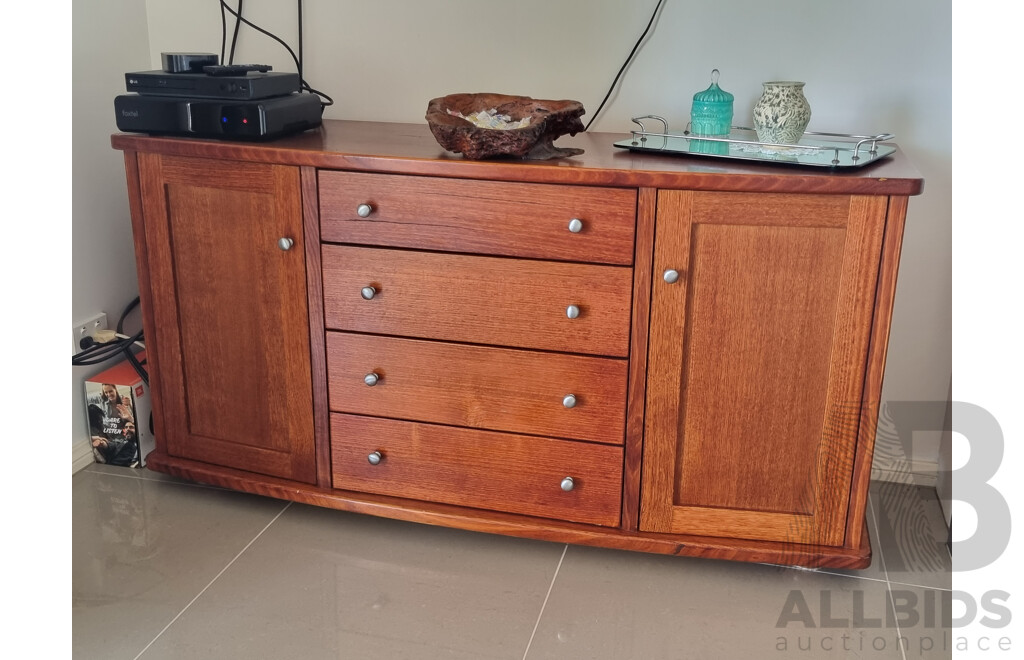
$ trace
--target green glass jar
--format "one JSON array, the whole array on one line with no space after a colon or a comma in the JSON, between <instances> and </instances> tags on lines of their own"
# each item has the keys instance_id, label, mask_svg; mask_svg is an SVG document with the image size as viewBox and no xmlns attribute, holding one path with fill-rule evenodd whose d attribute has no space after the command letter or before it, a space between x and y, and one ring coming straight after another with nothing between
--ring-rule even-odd
<instances>
[{"instance_id":1,"label":"green glass jar","mask_svg":"<svg viewBox=\"0 0 1024 660\"><path fill-rule=\"evenodd\" d=\"M694 95L692 104L691 113L690 134L695 135L721 137L727 137L730 133L732 124L734 95L721 89L718 84L720 74L718 69L713 69L711 76L711 85L705 90Z\"/></svg>"}]
</instances>

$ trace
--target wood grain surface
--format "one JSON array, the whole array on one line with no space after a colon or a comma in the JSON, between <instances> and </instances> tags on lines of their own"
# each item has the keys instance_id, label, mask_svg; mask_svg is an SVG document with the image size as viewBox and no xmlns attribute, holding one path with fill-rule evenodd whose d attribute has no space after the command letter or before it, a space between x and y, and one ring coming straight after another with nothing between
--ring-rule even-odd
<instances>
[{"instance_id":1,"label":"wood grain surface","mask_svg":"<svg viewBox=\"0 0 1024 660\"><path fill-rule=\"evenodd\" d=\"M649 337L649 323L651 296L653 247L657 198L657 190L645 188L639 191L637 215L636 250L634 264L633 305L631 327L631 342L629 364L629 389L627 399L627 417L623 475L622 528L629 530L637 529L639 522L641 471L642 465Z\"/></svg>"},{"instance_id":2,"label":"wood grain surface","mask_svg":"<svg viewBox=\"0 0 1024 660\"><path fill-rule=\"evenodd\" d=\"M619 447L348 415L331 414L334 488L367 492L607 526L619 525L622 451ZM574 487L568 493L560 485L567 476L574 480ZM366 458L375 451L383 456L375 466Z\"/></svg>"},{"instance_id":3,"label":"wood grain surface","mask_svg":"<svg viewBox=\"0 0 1024 660\"><path fill-rule=\"evenodd\" d=\"M765 196L661 191L659 195L659 221L655 252L655 273L674 267L682 274L676 284L655 280L651 327L651 351L661 359L650 364L641 529L837 545L844 543L853 452L856 446L863 370L870 330L885 199L858 197L832 199L810 196Z\"/></svg>"},{"instance_id":4,"label":"wood grain surface","mask_svg":"<svg viewBox=\"0 0 1024 660\"><path fill-rule=\"evenodd\" d=\"M557 437L623 445L628 362L624 360L335 332L327 334L328 384L332 411ZM380 378L375 386L367 386L363 378L372 372ZM572 393L576 406L567 409L562 401Z\"/></svg>"},{"instance_id":5,"label":"wood grain surface","mask_svg":"<svg viewBox=\"0 0 1024 660\"><path fill-rule=\"evenodd\" d=\"M141 317L147 351L147 360L146 367L149 378L148 386L151 399L154 442L157 451L163 449L168 427L163 409L162 387L159 376L161 372L159 342L157 338L156 325L153 306L155 301L147 245L146 215L144 209L139 168L139 154L128 150L124 155L129 205L139 291Z\"/></svg>"},{"instance_id":6,"label":"wood grain surface","mask_svg":"<svg viewBox=\"0 0 1024 660\"><path fill-rule=\"evenodd\" d=\"M319 178L320 208L323 241L571 261L631 265L633 258L633 238L637 196L635 190L608 188L466 180L344 172L322 171ZM357 215L357 208L365 203L373 209L366 219ZM577 234L568 230L571 219L578 219L583 227Z\"/></svg>"},{"instance_id":7,"label":"wood grain surface","mask_svg":"<svg viewBox=\"0 0 1024 660\"><path fill-rule=\"evenodd\" d=\"M329 487L331 482L326 354L321 273L320 229L317 194L317 174L315 168L301 167L300 173L303 221L303 247L306 266L306 287L308 306L310 361L312 384L313 423L317 484L322 487Z\"/></svg>"},{"instance_id":8,"label":"wood grain surface","mask_svg":"<svg viewBox=\"0 0 1024 660\"><path fill-rule=\"evenodd\" d=\"M907 197L892 197L889 201L878 281L875 296L873 325L865 374L858 439L853 466L850 503L847 516L847 536L846 543L852 547L861 540L855 531L863 524L867 502L873 452L875 443L890 326L895 299L897 278L908 203Z\"/></svg>"},{"instance_id":9,"label":"wood grain surface","mask_svg":"<svg viewBox=\"0 0 1024 660\"><path fill-rule=\"evenodd\" d=\"M321 128L261 144L206 139L155 137L133 134L114 134L111 139L114 148L176 155L307 166L329 169L487 180L610 186L631 188L650 187L693 190L831 194L916 195L921 193L924 180L899 149L890 157L856 170L786 167L770 164L742 163L696 157L636 153L614 147L614 143L629 138L629 133L585 132L558 140L557 146L584 148L584 155L547 161L500 159L473 162L443 151L425 124L326 120Z\"/></svg>"},{"instance_id":10,"label":"wood grain surface","mask_svg":"<svg viewBox=\"0 0 1024 660\"><path fill-rule=\"evenodd\" d=\"M308 482L316 481L306 282L302 244L301 194L298 168L140 154L140 175L152 297L153 321L164 423L164 445L171 454ZM280 237L293 238L297 249L282 251L277 244Z\"/></svg>"},{"instance_id":11,"label":"wood grain surface","mask_svg":"<svg viewBox=\"0 0 1024 660\"><path fill-rule=\"evenodd\" d=\"M861 568L871 561L864 512L907 198L922 192L923 180L901 152L863 168L836 171L629 152L611 145L627 135L584 133L558 141L586 153L550 161L468 160L441 149L425 125L327 120L322 128L263 144L116 134L111 144L124 152L153 394L157 449L148 457L150 468L201 482L304 503L406 520L546 540L661 553L812 566ZM374 388L361 380L371 370L382 377ZM662 279L670 267L681 274L675 285ZM569 493L558 487L566 475L576 480ZM572 217L584 222L580 233L567 230ZM373 208L367 219L354 212L364 202ZM296 241L289 251L277 247L281 236ZM575 409L561 405L569 393L578 396ZM377 290L371 301L359 296L365 285ZM373 450L385 457L378 466L366 461ZM567 318L567 306L580 306L579 318Z\"/></svg>"},{"instance_id":12,"label":"wood grain surface","mask_svg":"<svg viewBox=\"0 0 1024 660\"><path fill-rule=\"evenodd\" d=\"M630 268L341 246L323 245L323 280L326 327L331 329L619 357L628 356L631 302L632 272ZM360 290L369 285L378 291L371 301L361 298ZM579 318L568 319L566 311L571 304L581 308Z\"/></svg>"}]
</instances>

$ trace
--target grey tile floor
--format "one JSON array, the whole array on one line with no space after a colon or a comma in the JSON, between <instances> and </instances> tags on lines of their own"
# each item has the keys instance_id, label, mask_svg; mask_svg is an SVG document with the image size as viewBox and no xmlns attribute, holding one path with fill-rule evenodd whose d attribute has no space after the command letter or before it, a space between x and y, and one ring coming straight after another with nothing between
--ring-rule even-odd
<instances>
[{"instance_id":1,"label":"grey tile floor","mask_svg":"<svg viewBox=\"0 0 1024 660\"><path fill-rule=\"evenodd\" d=\"M78 659L359 659L514 659L839 658L950 658L948 607L952 584L943 518L933 490L875 482L871 488L869 519L876 559L863 571L813 570L605 550L488 535L373 518L185 483L153 472L94 465L73 476L73 653Z\"/></svg>"}]
</instances>

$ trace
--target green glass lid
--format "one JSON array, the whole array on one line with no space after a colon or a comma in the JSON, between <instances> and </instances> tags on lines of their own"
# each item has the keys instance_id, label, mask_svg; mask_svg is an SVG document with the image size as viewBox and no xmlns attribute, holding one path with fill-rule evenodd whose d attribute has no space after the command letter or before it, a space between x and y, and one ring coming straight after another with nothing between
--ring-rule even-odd
<instances>
[{"instance_id":1,"label":"green glass lid","mask_svg":"<svg viewBox=\"0 0 1024 660\"><path fill-rule=\"evenodd\" d=\"M720 73L718 69L713 69L711 76L711 85L705 90L694 95L693 100L700 103L732 103L734 99L734 95L721 89L718 84Z\"/></svg>"}]
</instances>

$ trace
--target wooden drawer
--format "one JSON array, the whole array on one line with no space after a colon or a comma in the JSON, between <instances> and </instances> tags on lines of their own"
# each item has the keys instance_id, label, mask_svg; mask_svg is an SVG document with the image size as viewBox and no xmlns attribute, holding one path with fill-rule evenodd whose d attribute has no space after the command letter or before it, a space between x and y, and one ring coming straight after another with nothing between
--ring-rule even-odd
<instances>
[{"instance_id":1,"label":"wooden drawer","mask_svg":"<svg viewBox=\"0 0 1024 660\"><path fill-rule=\"evenodd\" d=\"M322 248L325 327L331 329L620 357L628 355L632 274L630 268L327 245ZM360 291L368 285L376 290L371 300L364 299ZM580 311L578 318L567 318L567 308L574 304Z\"/></svg>"},{"instance_id":2,"label":"wooden drawer","mask_svg":"<svg viewBox=\"0 0 1024 660\"><path fill-rule=\"evenodd\" d=\"M333 411L609 443L623 445L628 364L626 360L466 345L334 332L327 333L329 407ZM379 378L371 387L363 379L370 373ZM572 407L565 406L569 394Z\"/></svg>"},{"instance_id":3,"label":"wooden drawer","mask_svg":"<svg viewBox=\"0 0 1024 660\"><path fill-rule=\"evenodd\" d=\"M349 415L331 414L331 434L333 487L339 489L372 493L607 526L619 525L623 455L620 447ZM567 476L573 479L572 491L566 491L560 486ZM367 456L378 451L382 459L375 465L370 463Z\"/></svg>"},{"instance_id":4,"label":"wooden drawer","mask_svg":"<svg viewBox=\"0 0 1024 660\"><path fill-rule=\"evenodd\" d=\"M526 257L546 259L628 265L632 263L637 195L636 189L616 189L581 186L484 181L330 171L319 172L321 235L323 241ZM568 228L573 218L580 220L581 228L576 234ZM360 217L356 210L365 203L371 210L367 217Z\"/></svg>"}]
</instances>

